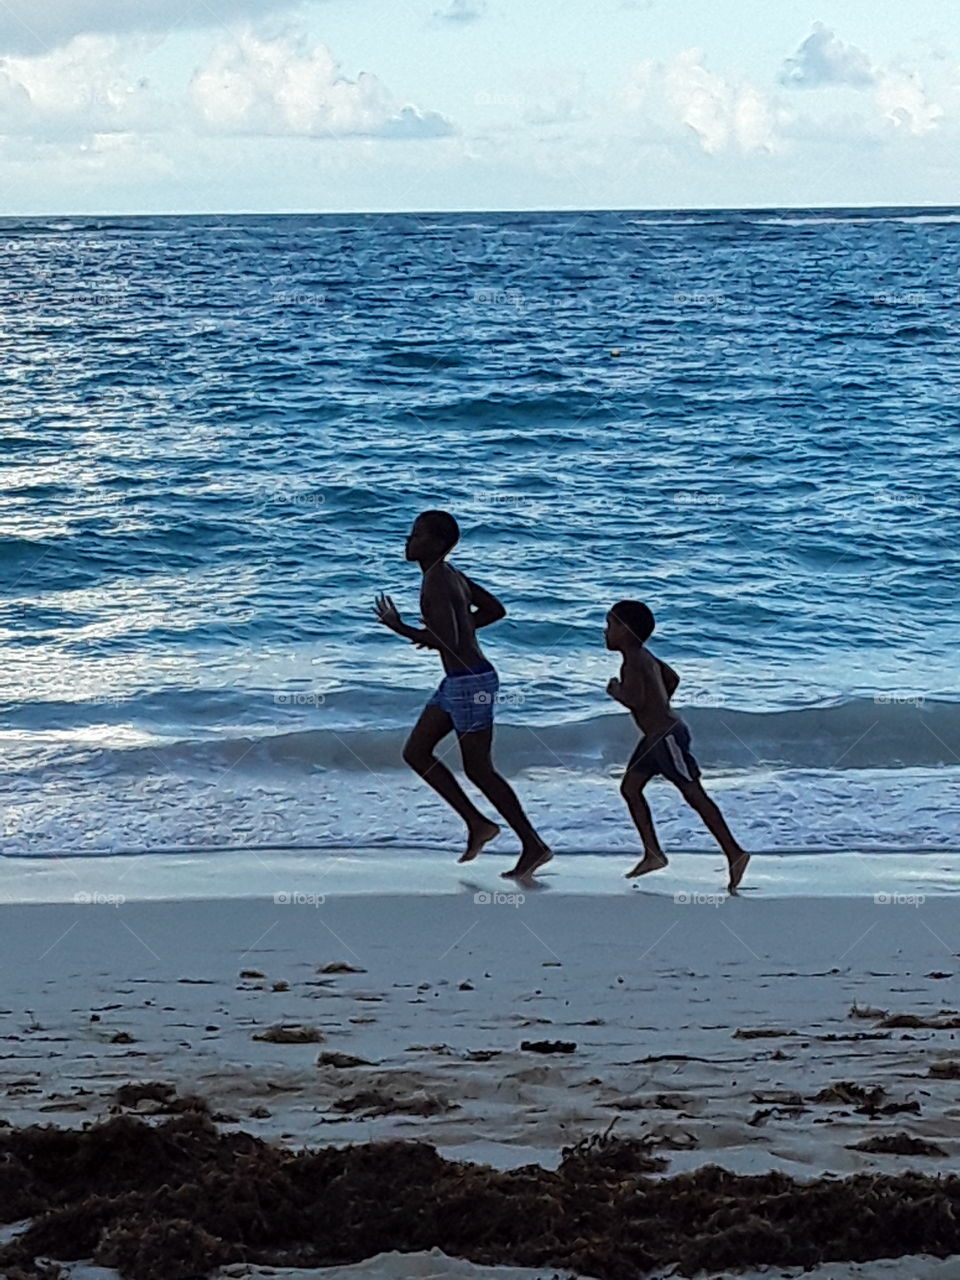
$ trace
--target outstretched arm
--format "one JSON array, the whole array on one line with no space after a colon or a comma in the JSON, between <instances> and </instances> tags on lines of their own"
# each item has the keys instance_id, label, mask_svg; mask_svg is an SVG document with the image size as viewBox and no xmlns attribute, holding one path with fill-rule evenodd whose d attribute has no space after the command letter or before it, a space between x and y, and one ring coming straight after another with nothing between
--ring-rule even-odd
<instances>
[{"instance_id":1,"label":"outstretched arm","mask_svg":"<svg viewBox=\"0 0 960 1280\"><path fill-rule=\"evenodd\" d=\"M487 626L500 620L506 616L506 609L500 600L491 593L464 575L464 579L469 589L472 609L472 619L475 630Z\"/></svg>"}]
</instances>

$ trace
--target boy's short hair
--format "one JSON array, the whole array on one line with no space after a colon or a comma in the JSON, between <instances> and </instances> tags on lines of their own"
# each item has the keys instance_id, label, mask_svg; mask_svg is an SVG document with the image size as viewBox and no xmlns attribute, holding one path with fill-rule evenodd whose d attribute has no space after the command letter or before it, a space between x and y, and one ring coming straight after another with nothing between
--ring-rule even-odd
<instances>
[{"instance_id":1,"label":"boy's short hair","mask_svg":"<svg viewBox=\"0 0 960 1280\"><path fill-rule=\"evenodd\" d=\"M655 627L654 615L647 605L638 601L624 600L614 605L611 610L614 617L633 634L636 639L643 644L653 632Z\"/></svg>"},{"instance_id":2,"label":"boy's short hair","mask_svg":"<svg viewBox=\"0 0 960 1280\"><path fill-rule=\"evenodd\" d=\"M418 520L424 524L443 546L445 553L452 549L460 539L460 530L457 521L450 513L440 510L428 510L418 515Z\"/></svg>"}]
</instances>

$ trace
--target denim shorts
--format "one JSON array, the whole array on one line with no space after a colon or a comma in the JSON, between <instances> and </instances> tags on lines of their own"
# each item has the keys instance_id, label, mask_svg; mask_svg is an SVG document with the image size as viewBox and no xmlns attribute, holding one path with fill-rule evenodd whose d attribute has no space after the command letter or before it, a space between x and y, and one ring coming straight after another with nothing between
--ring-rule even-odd
<instances>
[{"instance_id":1,"label":"denim shorts","mask_svg":"<svg viewBox=\"0 0 960 1280\"><path fill-rule=\"evenodd\" d=\"M446 676L426 705L439 707L449 715L457 734L479 732L492 729L494 721L494 711L499 685L497 674L493 667L488 663L482 667Z\"/></svg>"}]
</instances>

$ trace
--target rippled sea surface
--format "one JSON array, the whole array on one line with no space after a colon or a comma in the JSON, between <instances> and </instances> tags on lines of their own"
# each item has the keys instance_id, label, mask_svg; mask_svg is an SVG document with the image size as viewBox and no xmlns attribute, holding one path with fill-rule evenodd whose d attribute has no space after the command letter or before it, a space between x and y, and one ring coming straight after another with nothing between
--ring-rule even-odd
<instances>
[{"instance_id":1,"label":"rippled sea surface","mask_svg":"<svg viewBox=\"0 0 960 1280\"><path fill-rule=\"evenodd\" d=\"M960 615L960 378L957 373L960 216L953 210L191 218L1 222L0 604L4 853L36 855L223 845L446 842L457 824L399 765L403 732L437 680L434 662L375 625L371 598L385 588L415 621L417 577L403 559L403 538L418 509L439 506L455 512L465 535L454 562L504 598L510 616L488 633L487 651L502 673L501 759L556 847L629 848L636 844L614 784L632 733L602 691L615 666L601 644L605 608L624 595L648 601L659 619L653 648L677 666L696 753L744 842L762 848L960 845ZM705 846L705 838L666 786L654 799L667 839Z\"/></svg>"}]
</instances>

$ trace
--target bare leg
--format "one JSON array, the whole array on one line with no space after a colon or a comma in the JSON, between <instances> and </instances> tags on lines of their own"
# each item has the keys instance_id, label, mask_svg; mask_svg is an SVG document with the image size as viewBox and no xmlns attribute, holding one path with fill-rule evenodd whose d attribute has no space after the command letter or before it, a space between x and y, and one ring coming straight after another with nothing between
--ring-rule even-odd
<instances>
[{"instance_id":1,"label":"bare leg","mask_svg":"<svg viewBox=\"0 0 960 1280\"><path fill-rule=\"evenodd\" d=\"M500 831L499 826L485 817L469 799L451 772L434 754L437 744L454 729L449 715L439 707L428 706L424 710L406 742L403 752L403 760L416 772L458 813L468 826L468 843L460 861L467 861L477 856L483 845L497 836Z\"/></svg>"},{"instance_id":2,"label":"bare leg","mask_svg":"<svg viewBox=\"0 0 960 1280\"><path fill-rule=\"evenodd\" d=\"M730 873L728 890L731 894L735 893L742 879L750 858L734 838L718 806L707 794L698 780L679 786L681 793L688 804L696 811L727 857Z\"/></svg>"},{"instance_id":3,"label":"bare leg","mask_svg":"<svg viewBox=\"0 0 960 1280\"><path fill-rule=\"evenodd\" d=\"M494 768L491 757L493 728L477 732L461 734L459 740L466 775L489 800L521 840L521 855L515 867L504 875L508 877L529 875L550 860L552 854L527 817L512 787Z\"/></svg>"},{"instance_id":4,"label":"bare leg","mask_svg":"<svg viewBox=\"0 0 960 1280\"><path fill-rule=\"evenodd\" d=\"M642 860L627 874L627 878L635 878L667 866L668 861L659 844L650 809L643 792L649 777L641 773L632 773L628 771L625 775L621 785L621 793L624 797L641 838L645 852Z\"/></svg>"}]
</instances>

